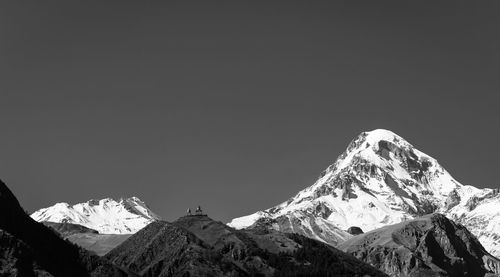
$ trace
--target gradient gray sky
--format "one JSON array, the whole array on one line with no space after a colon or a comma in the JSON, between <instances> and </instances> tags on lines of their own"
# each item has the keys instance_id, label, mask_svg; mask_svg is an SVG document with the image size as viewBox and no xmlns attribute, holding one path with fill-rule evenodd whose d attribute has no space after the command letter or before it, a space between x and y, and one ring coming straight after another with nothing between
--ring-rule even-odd
<instances>
[{"instance_id":1,"label":"gradient gray sky","mask_svg":"<svg viewBox=\"0 0 500 277\"><path fill-rule=\"evenodd\" d=\"M213 218L224 221L278 204L314 182L321 171L334 161L359 132L378 128L390 129L408 140L421 150L434 157L460 182L479 186L500 187L498 176L500 146L499 71L500 24L498 4L471 3L467 6L441 2L342 3L278 2L211 2L158 3L139 1L58 1L4 2L0 5L0 178L7 182L25 208L31 211L60 202L74 203L96 198L137 195L168 221L183 214L186 208L201 204Z\"/></svg>"}]
</instances>

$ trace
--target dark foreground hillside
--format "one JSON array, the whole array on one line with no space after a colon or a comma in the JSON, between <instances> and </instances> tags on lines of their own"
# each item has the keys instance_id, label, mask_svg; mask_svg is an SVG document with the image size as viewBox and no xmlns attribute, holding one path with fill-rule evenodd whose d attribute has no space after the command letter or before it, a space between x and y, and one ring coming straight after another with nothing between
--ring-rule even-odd
<instances>
[{"instance_id":1,"label":"dark foreground hillside","mask_svg":"<svg viewBox=\"0 0 500 277\"><path fill-rule=\"evenodd\" d=\"M123 272L105 260L91 254L75 245L64 240L53 230L33 220L26 214L13 194L1 180L0 182L0 276L115 276L125 276Z\"/></svg>"},{"instance_id":2,"label":"dark foreground hillside","mask_svg":"<svg viewBox=\"0 0 500 277\"><path fill-rule=\"evenodd\" d=\"M106 255L109 260L118 265L142 276L386 276L385 274L351 256L323 243L299 235L287 234L265 229L254 229L241 231L235 230L220 222L215 221L206 216L185 216L171 223L160 221L152 223L137 233Z\"/></svg>"}]
</instances>

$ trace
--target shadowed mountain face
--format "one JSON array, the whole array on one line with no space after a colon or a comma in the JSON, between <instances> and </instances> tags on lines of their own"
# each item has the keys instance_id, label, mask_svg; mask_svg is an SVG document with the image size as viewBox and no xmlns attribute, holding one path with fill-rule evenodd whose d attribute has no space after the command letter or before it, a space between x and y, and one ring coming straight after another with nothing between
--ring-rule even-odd
<instances>
[{"instance_id":1,"label":"shadowed mountain face","mask_svg":"<svg viewBox=\"0 0 500 277\"><path fill-rule=\"evenodd\" d=\"M215 221L206 216L185 216L171 223L162 221L154 222L132 236L126 241L105 256L112 262L141 276L305 276L379 276L385 276L385 274L358 260L326 244L295 234L285 234L265 228L255 228L242 231L235 230L220 222Z\"/></svg>"},{"instance_id":2,"label":"shadowed mountain face","mask_svg":"<svg viewBox=\"0 0 500 277\"><path fill-rule=\"evenodd\" d=\"M500 273L500 261L489 254L478 241L464 226L457 224L440 214L432 214L413 220L383 227L364 234L360 234L337 246L343 250L393 276L483 276L495 273Z\"/></svg>"},{"instance_id":3,"label":"shadowed mountain face","mask_svg":"<svg viewBox=\"0 0 500 277\"><path fill-rule=\"evenodd\" d=\"M7 276L11 275L24 276L104 276L122 276L121 272L109 263L64 240L55 232L51 229L31 219L24 211L15 197L3 182L0 181L0 228L2 236L0 259L2 266L2 270L11 268L16 271L7 272Z\"/></svg>"}]
</instances>

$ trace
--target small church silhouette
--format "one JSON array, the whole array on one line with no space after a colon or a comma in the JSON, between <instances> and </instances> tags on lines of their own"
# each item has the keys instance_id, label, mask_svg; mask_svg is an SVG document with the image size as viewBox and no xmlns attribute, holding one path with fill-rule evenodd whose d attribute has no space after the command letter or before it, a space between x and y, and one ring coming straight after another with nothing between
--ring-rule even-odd
<instances>
[{"instance_id":1,"label":"small church silhouette","mask_svg":"<svg viewBox=\"0 0 500 277\"><path fill-rule=\"evenodd\" d=\"M188 208L187 212L187 216L206 216L206 214L203 214L203 209L202 211L201 206L198 206L197 209L196 208L194 215L192 212L190 208Z\"/></svg>"}]
</instances>

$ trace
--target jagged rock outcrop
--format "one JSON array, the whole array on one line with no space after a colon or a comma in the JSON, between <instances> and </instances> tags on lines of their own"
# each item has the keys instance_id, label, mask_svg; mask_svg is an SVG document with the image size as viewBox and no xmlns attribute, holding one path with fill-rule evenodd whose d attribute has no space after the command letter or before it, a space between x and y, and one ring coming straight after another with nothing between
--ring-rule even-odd
<instances>
[{"instance_id":1,"label":"jagged rock outcrop","mask_svg":"<svg viewBox=\"0 0 500 277\"><path fill-rule=\"evenodd\" d=\"M386 226L354 237L338 245L340 249L368 263L392 276L467 276L474 277L500 273L500 260L492 256L484 249L480 243L464 226L457 224L440 214L433 214L393 225Z\"/></svg>"},{"instance_id":2,"label":"jagged rock outcrop","mask_svg":"<svg viewBox=\"0 0 500 277\"><path fill-rule=\"evenodd\" d=\"M352 226L347 229L347 232L352 235L357 235L362 234L364 233L361 228L360 228L356 226Z\"/></svg>"},{"instance_id":3,"label":"jagged rock outcrop","mask_svg":"<svg viewBox=\"0 0 500 277\"><path fill-rule=\"evenodd\" d=\"M446 210L448 210L454 207L459 204L461 199L459 194L455 188L454 190L452 190L446 199L444 205Z\"/></svg>"}]
</instances>

